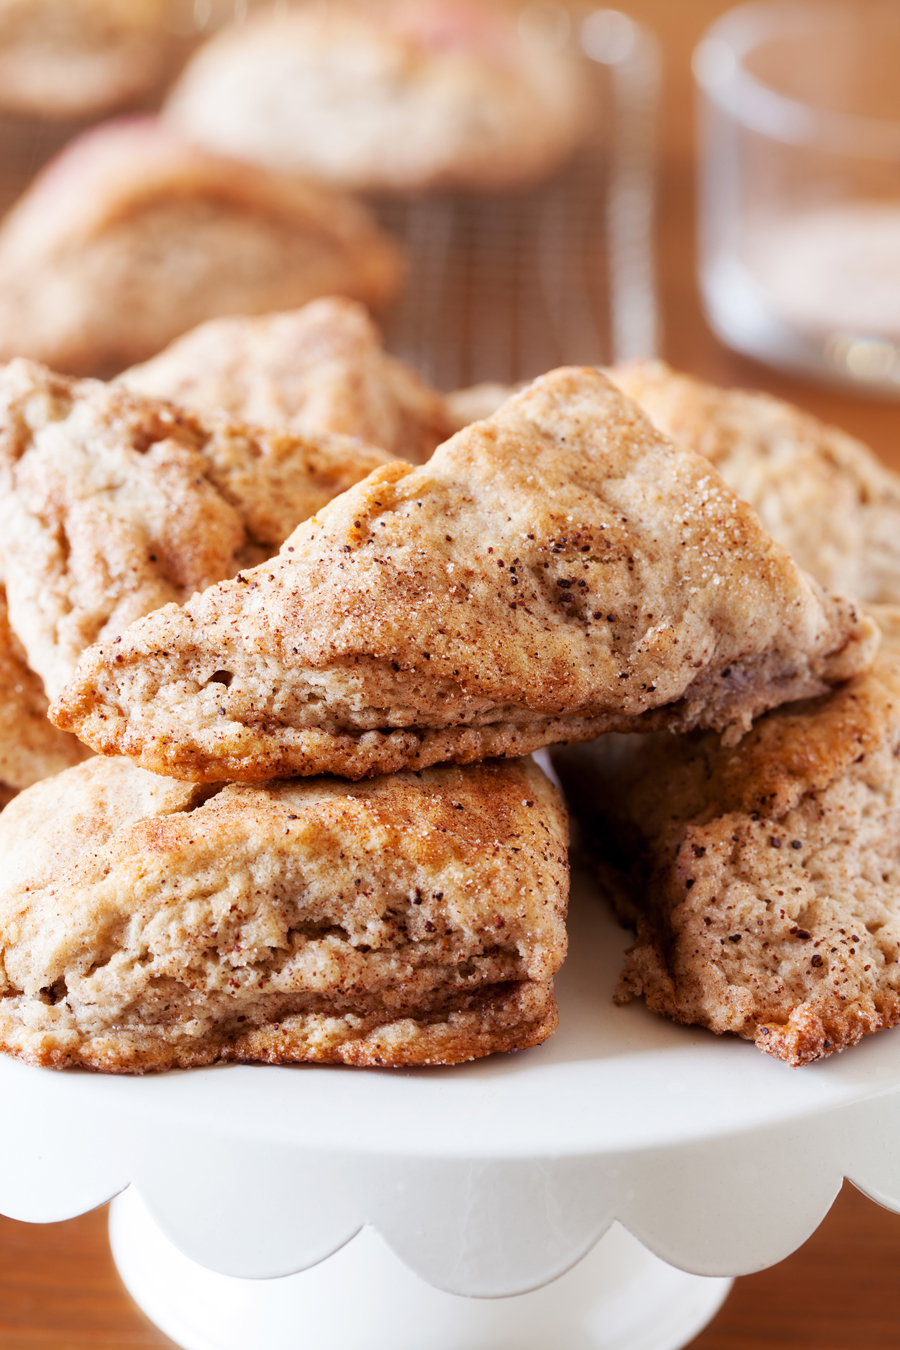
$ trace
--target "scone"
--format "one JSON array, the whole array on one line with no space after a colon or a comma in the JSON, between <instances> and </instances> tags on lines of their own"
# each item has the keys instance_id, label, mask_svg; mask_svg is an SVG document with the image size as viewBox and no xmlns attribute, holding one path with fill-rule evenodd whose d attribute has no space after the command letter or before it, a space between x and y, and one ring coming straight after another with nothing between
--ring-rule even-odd
<instances>
[{"instance_id":1,"label":"scone","mask_svg":"<svg viewBox=\"0 0 900 1350\"><path fill-rule=\"evenodd\" d=\"M590 738L608 730L713 727L737 739L761 711L784 702L817 694L871 664L878 630L849 603L819 591L701 456L664 438L598 371L565 368L541 378L488 419L456 435L419 469L397 463L377 471L296 530L276 558L177 607L170 605L86 652L51 716L102 753L124 753L154 771L206 782L334 772L350 777L527 752L552 742Z\"/></svg>"},{"instance_id":2,"label":"scone","mask_svg":"<svg viewBox=\"0 0 900 1350\"><path fill-rule=\"evenodd\" d=\"M6 586L11 624L27 655L28 662L52 695L68 680L83 649L101 637L114 637L134 619L164 604L188 599L192 594L273 553L295 526L389 457L350 438L261 430L222 415L195 414L116 386L58 375L35 363L19 360L0 368L0 579Z\"/></svg>"},{"instance_id":3,"label":"scone","mask_svg":"<svg viewBox=\"0 0 900 1350\"><path fill-rule=\"evenodd\" d=\"M590 114L585 65L573 52L529 29L514 9L466 0L333 0L325 6L310 0L283 9L273 4L215 35L192 59L170 95L164 116L180 131L208 148L290 172L311 173L351 189L412 191L441 186L497 190L538 179L566 158L586 131Z\"/></svg>"},{"instance_id":4,"label":"scone","mask_svg":"<svg viewBox=\"0 0 900 1350\"><path fill-rule=\"evenodd\" d=\"M24 652L9 624L5 588L0 584L0 806L4 805L4 795L26 787L78 763L88 756L86 749L75 737L61 732L50 723L47 716L48 703L41 680L28 666Z\"/></svg>"},{"instance_id":5,"label":"scone","mask_svg":"<svg viewBox=\"0 0 900 1350\"><path fill-rule=\"evenodd\" d=\"M171 0L0 0L0 107L8 111L62 119L96 116L123 106L154 88L164 74Z\"/></svg>"},{"instance_id":6,"label":"scone","mask_svg":"<svg viewBox=\"0 0 900 1350\"><path fill-rule=\"evenodd\" d=\"M484 420L496 413L505 402L521 390L522 385L507 385L496 382L485 382L480 384L457 390L447 395L446 401L454 431L461 430L477 421Z\"/></svg>"},{"instance_id":7,"label":"scone","mask_svg":"<svg viewBox=\"0 0 900 1350\"><path fill-rule=\"evenodd\" d=\"M754 507L771 535L784 545L800 565L826 587L865 601L900 603L900 476L887 469L865 445L847 434L767 394L717 388L671 370L661 362L635 362L606 372L626 393L637 400L662 431L707 456L731 488Z\"/></svg>"},{"instance_id":8,"label":"scone","mask_svg":"<svg viewBox=\"0 0 900 1350\"><path fill-rule=\"evenodd\" d=\"M175 337L208 318L227 313L257 313L303 304L320 295L340 293L377 305L393 297L400 275L399 251L355 201L317 183L235 162L190 146L152 118L136 118L105 124L73 142L42 172L0 226L0 359L24 355L74 374L109 374L155 354Z\"/></svg>"},{"instance_id":9,"label":"scone","mask_svg":"<svg viewBox=\"0 0 900 1350\"><path fill-rule=\"evenodd\" d=\"M537 766L527 761L441 769L374 780L361 786L328 779L204 790L146 773L123 760L93 760L24 792L0 815L0 1048L35 1064L134 1073L232 1060L286 1063L307 1060L377 1066L448 1064L539 1043L557 1023L552 978L564 958L568 877L566 817L558 794Z\"/></svg>"},{"instance_id":10,"label":"scone","mask_svg":"<svg viewBox=\"0 0 900 1350\"><path fill-rule=\"evenodd\" d=\"M736 748L723 748L715 736L607 738L581 750L553 751L568 796L600 865L601 879L622 914L637 925L637 944L628 956L617 998L622 1002L641 994L656 1013L754 1040L758 1048L793 1065L804 1065L900 1021L900 610L878 610L885 638L875 668L822 699L768 713Z\"/></svg>"},{"instance_id":11,"label":"scone","mask_svg":"<svg viewBox=\"0 0 900 1350\"><path fill-rule=\"evenodd\" d=\"M454 429L443 397L426 385L411 369L385 352L378 330L360 303L330 296L297 310L254 317L236 316L211 320L180 338L152 360L124 372L118 380L136 391L207 411L222 410L252 423L313 433L332 432L356 436L410 462L422 463Z\"/></svg>"}]
</instances>

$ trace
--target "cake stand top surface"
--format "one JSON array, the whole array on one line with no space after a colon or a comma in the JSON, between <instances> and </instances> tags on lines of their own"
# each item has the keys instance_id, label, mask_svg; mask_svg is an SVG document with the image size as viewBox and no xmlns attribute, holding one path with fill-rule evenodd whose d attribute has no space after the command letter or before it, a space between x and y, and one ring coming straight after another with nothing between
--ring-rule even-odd
<instances>
[{"instance_id":1,"label":"cake stand top surface","mask_svg":"<svg viewBox=\"0 0 900 1350\"><path fill-rule=\"evenodd\" d=\"M1 1210L36 1221L62 1218L94 1207L133 1182L164 1229L188 1255L226 1274L273 1276L304 1268L339 1247L366 1223L373 1223L410 1265L434 1283L460 1293L509 1293L531 1288L568 1268L617 1217L665 1259L703 1274L731 1274L777 1261L809 1236L847 1175L882 1202L900 1208L900 1029L871 1037L851 1051L798 1071L762 1055L747 1043L669 1024L636 1003L618 1009L611 1001L628 936L614 924L589 877L574 870L569 956L557 982L561 1028L543 1047L451 1068L365 1071L325 1066L224 1066L139 1079L43 1070L0 1059Z\"/></svg>"},{"instance_id":2,"label":"cake stand top surface","mask_svg":"<svg viewBox=\"0 0 900 1350\"><path fill-rule=\"evenodd\" d=\"M93 1117L100 1133L111 1118L127 1112L164 1126L175 1118L244 1143L279 1143L303 1150L363 1150L375 1154L442 1157L535 1157L618 1152L715 1137L808 1116L900 1088L900 1030L871 1037L849 1052L797 1071L762 1054L748 1043L671 1023L648 1013L642 1002L616 1008L611 998L629 938L609 915L586 874L575 871L569 923L570 953L556 983L560 1010L560 1030L539 1048L448 1068L363 1070L328 1066L221 1066L140 1078L37 1070L0 1058L0 1088L8 1103L38 1098L44 1110Z\"/></svg>"}]
</instances>

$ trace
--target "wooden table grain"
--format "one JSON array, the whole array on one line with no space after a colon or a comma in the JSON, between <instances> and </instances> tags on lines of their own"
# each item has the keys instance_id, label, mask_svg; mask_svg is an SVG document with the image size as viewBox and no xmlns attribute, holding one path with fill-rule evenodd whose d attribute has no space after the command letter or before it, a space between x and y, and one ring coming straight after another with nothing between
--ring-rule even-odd
<instances>
[{"instance_id":1,"label":"wooden table grain","mask_svg":"<svg viewBox=\"0 0 900 1350\"><path fill-rule=\"evenodd\" d=\"M791 400L866 439L888 463L900 470L900 404L857 398L784 377L728 352L713 338L701 315L695 279L693 203L694 191L693 124L690 53L702 30L729 6L716 0L630 0L627 9L658 35L665 63L664 114L661 120L661 191L658 248L665 323L665 354L674 365L720 383L761 388ZM900 1217L878 1207L846 1183L833 1209L808 1244L776 1267L739 1280L719 1316L694 1343L695 1350L841 1350L898 1350L900 1330L894 1292L900 1268ZM0 1218L0 1350L111 1350L171 1346L171 1342L148 1323L123 1290L109 1255L105 1208L65 1223L37 1226Z\"/></svg>"}]
</instances>

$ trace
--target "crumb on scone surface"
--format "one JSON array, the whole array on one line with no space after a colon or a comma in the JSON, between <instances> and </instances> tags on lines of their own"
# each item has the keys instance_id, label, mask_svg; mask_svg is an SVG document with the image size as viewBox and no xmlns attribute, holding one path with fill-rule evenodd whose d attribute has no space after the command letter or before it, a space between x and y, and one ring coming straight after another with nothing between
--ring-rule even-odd
<instances>
[{"instance_id":1,"label":"crumb on scone surface","mask_svg":"<svg viewBox=\"0 0 900 1350\"><path fill-rule=\"evenodd\" d=\"M624 364L607 372L626 394L636 399L662 431L705 455L733 490L753 506L769 533L787 548L797 563L830 590L870 602L900 603L900 476L883 465L861 441L768 394L712 386L655 361Z\"/></svg>"},{"instance_id":2,"label":"crumb on scone surface","mask_svg":"<svg viewBox=\"0 0 900 1350\"><path fill-rule=\"evenodd\" d=\"M345 437L266 431L223 416L192 413L94 380L74 380L22 359L0 368L0 580L5 582L12 626L49 693L63 687L84 647L104 636L115 636L137 617L235 574L248 554L256 560L273 552L297 524L388 458L383 452Z\"/></svg>"},{"instance_id":3,"label":"crumb on scone surface","mask_svg":"<svg viewBox=\"0 0 900 1350\"><path fill-rule=\"evenodd\" d=\"M225 1059L284 1063L308 1060L379 1066L457 1062L541 1042L557 1025L551 978L564 959L568 875L566 815L557 791L529 760L445 768L352 784L332 779L204 789L151 775L122 759L96 759L23 792L0 814L0 1048L32 1063L130 1073L193 1066Z\"/></svg>"},{"instance_id":4,"label":"crumb on scone surface","mask_svg":"<svg viewBox=\"0 0 900 1350\"><path fill-rule=\"evenodd\" d=\"M332 772L354 778L447 760L469 762L491 755L518 755L554 741L584 739L615 729L715 727L734 740L765 708L820 692L871 664L878 630L848 602L824 594L806 578L702 457L665 439L599 372L566 368L539 379L490 418L456 435L418 470L398 463L377 471L294 531L275 560L133 624L117 641L91 647L51 714L102 754L124 753L151 770L198 781L243 780Z\"/></svg>"},{"instance_id":5,"label":"crumb on scone surface","mask_svg":"<svg viewBox=\"0 0 900 1350\"><path fill-rule=\"evenodd\" d=\"M583 820L587 844L600 862L600 878L623 917L637 925L638 941L626 959L618 1001L642 995L652 1011L753 1040L760 1049L797 1067L854 1044L867 1034L900 1023L900 610L878 610L886 641L873 669L820 700L766 714L738 747L723 748L714 736L652 737L646 742L614 738L588 750L555 753L574 810Z\"/></svg>"},{"instance_id":6,"label":"crumb on scone surface","mask_svg":"<svg viewBox=\"0 0 900 1350\"><path fill-rule=\"evenodd\" d=\"M420 464L455 430L444 399L404 364L384 351L379 331L361 304L342 297L327 297L297 310L256 316L231 316L211 320L181 337L153 359L122 373L118 380L138 392L207 411L223 411L254 424L313 433L329 432L358 437L394 456Z\"/></svg>"}]
</instances>

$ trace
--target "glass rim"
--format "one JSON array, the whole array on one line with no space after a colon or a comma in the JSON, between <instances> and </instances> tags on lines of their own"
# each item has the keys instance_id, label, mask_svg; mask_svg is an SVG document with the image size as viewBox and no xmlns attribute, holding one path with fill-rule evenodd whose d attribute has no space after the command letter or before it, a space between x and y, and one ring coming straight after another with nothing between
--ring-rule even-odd
<instances>
[{"instance_id":1,"label":"glass rim","mask_svg":"<svg viewBox=\"0 0 900 1350\"><path fill-rule=\"evenodd\" d=\"M900 120L827 110L778 92L747 70L746 57L763 42L853 23L858 12L850 0L812 3L808 0L755 0L727 12L709 28L695 49L692 64L695 81L706 97L743 126L773 139L790 144L810 146L856 157L900 159ZM890 6L892 13L897 14L897 6Z\"/></svg>"}]
</instances>

